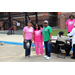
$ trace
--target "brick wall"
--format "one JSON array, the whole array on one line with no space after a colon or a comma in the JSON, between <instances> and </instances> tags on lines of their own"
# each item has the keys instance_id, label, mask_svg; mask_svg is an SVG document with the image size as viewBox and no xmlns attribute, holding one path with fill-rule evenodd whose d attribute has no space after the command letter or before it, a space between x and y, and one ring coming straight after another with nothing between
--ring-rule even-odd
<instances>
[{"instance_id":1,"label":"brick wall","mask_svg":"<svg viewBox=\"0 0 75 75\"><path fill-rule=\"evenodd\" d=\"M74 14L75 16L75 12L66 13L62 13L58 15L57 12L37 12L38 14L38 23L42 25L43 25L43 21L45 20L49 20L49 24L50 26L54 26L59 25L57 26L61 28L59 29L65 29L65 25L66 27L65 22L67 21L64 19L69 17L69 15ZM23 17L21 17L22 15L18 15L16 16L21 16L19 17L15 18L19 21L25 22L25 18L24 20L25 16L23 15ZM36 21L35 18L36 20L35 16L32 17L31 15L30 17L34 24L36 23ZM11 12L11 14L22 13L20 12ZM15 21L11 19L12 21L12 23L16 24L17 21ZM20 24L22 28L25 26L25 25L21 23ZM18 27L14 26L14 29L17 30L17 28ZM54 19L57 18L60 20L51 20ZM43 16L44 13L48 14L45 16ZM29 20L28 17L27 20ZM53 15L55 16L50 16ZM58 23L53 23L56 22ZM19 27L18 29L20 29ZM29 13L29 12L28 11L28 13ZM31 12L30 11L30 13L31 13ZM8 13L7 12L7 14L8 14ZM1 24L2 24L2 23L1 22ZM3 29L3 28L2 27L2 29Z\"/></svg>"},{"instance_id":2,"label":"brick wall","mask_svg":"<svg viewBox=\"0 0 75 75\"><path fill-rule=\"evenodd\" d=\"M4 30L3 26L2 28L3 22L0 22L0 27L2 27L1 30Z\"/></svg>"},{"instance_id":3,"label":"brick wall","mask_svg":"<svg viewBox=\"0 0 75 75\"><path fill-rule=\"evenodd\" d=\"M66 24L65 23L67 19L65 18L69 18L70 15L74 14L75 17L75 12L70 12L72 13L62 13L58 15L58 17L60 20L59 25L58 23L58 27L60 27L60 29L66 29Z\"/></svg>"}]
</instances>

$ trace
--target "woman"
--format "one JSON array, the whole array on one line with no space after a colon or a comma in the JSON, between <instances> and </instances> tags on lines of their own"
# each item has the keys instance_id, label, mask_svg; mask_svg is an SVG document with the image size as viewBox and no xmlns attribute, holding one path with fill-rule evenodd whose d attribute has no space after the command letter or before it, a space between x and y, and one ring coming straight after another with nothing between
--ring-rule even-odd
<instances>
[{"instance_id":1,"label":"woman","mask_svg":"<svg viewBox=\"0 0 75 75\"><path fill-rule=\"evenodd\" d=\"M58 36L57 37L57 41L61 41L65 43L66 44L61 47L62 48L64 48L67 54L67 56L70 56L70 54L69 54L72 47L71 44L67 44L66 41L67 41L67 37L64 36L64 32L62 31L60 31ZM58 53L60 51L60 46L58 46L58 49L57 47Z\"/></svg>"},{"instance_id":2,"label":"woman","mask_svg":"<svg viewBox=\"0 0 75 75\"><path fill-rule=\"evenodd\" d=\"M45 44L45 56L43 56L47 59L50 59L51 57L51 53L50 55L51 51L51 39L52 33L52 29L49 25L48 27L48 21L46 19L44 22L44 26L42 31L44 44Z\"/></svg>"},{"instance_id":3,"label":"woman","mask_svg":"<svg viewBox=\"0 0 75 75\"><path fill-rule=\"evenodd\" d=\"M23 37L25 42L27 42L28 39L30 41L30 44L33 40L33 27L31 27L31 20L28 21L28 26L24 27L23 32ZM28 58L30 57L30 52L31 50L30 49L26 49L25 52L25 57Z\"/></svg>"},{"instance_id":4,"label":"woman","mask_svg":"<svg viewBox=\"0 0 75 75\"><path fill-rule=\"evenodd\" d=\"M70 33L74 27L75 20L73 15L70 15L68 20L66 22L66 26L68 30L68 33Z\"/></svg>"},{"instance_id":5,"label":"woman","mask_svg":"<svg viewBox=\"0 0 75 75\"><path fill-rule=\"evenodd\" d=\"M41 29L37 23L34 27L34 40L35 48L37 56L39 56L39 49L37 48L40 48L40 54L43 55L43 44L42 31L42 27Z\"/></svg>"}]
</instances>

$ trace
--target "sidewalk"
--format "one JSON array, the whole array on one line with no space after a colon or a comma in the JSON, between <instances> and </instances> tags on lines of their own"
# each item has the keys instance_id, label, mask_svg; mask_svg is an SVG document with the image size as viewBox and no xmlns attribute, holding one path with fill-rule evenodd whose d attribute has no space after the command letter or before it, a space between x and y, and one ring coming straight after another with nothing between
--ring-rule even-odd
<instances>
[{"instance_id":1,"label":"sidewalk","mask_svg":"<svg viewBox=\"0 0 75 75\"><path fill-rule=\"evenodd\" d=\"M43 57L37 57L35 52L35 48L33 47L32 46L31 53L31 58L27 59L25 59L25 50L23 49L23 45L15 45L7 44L3 44L5 45L0 45L0 62L75 62L75 60L74 60L70 58L72 56L72 50L71 53L70 52L71 56L67 56L65 59L59 58L58 59L57 54L53 53L51 53L51 59L50 60L46 60L44 57L44 54ZM13 42L23 43L23 36L21 35L17 35L13 34L15 35L0 34L0 41L4 41ZM45 49L43 48L44 51L43 52L45 55Z\"/></svg>"},{"instance_id":2,"label":"sidewalk","mask_svg":"<svg viewBox=\"0 0 75 75\"><path fill-rule=\"evenodd\" d=\"M0 34L0 41L4 41L17 42L21 42L22 44L23 40L23 35L14 35L16 34L12 35L2 34Z\"/></svg>"},{"instance_id":3,"label":"sidewalk","mask_svg":"<svg viewBox=\"0 0 75 75\"><path fill-rule=\"evenodd\" d=\"M75 62L75 60L70 58L70 56L67 56L64 60L63 58L59 58L58 59L57 54L53 53L51 53L51 59L47 60L44 58L44 54L41 58L41 56L37 57L35 52L35 48L33 46L31 49L31 58L26 59L25 56L25 49L24 51L23 46L13 45L8 45L6 44L2 46L0 44L0 62ZM43 49L43 53L45 53L45 49ZM72 57L72 52L70 53L71 55Z\"/></svg>"}]
</instances>

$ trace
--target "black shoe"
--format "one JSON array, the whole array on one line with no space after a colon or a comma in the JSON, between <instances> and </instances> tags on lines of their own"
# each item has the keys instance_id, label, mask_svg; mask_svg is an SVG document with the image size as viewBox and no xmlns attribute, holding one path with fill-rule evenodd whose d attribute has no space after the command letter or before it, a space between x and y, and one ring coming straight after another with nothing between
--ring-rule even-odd
<instances>
[{"instance_id":1,"label":"black shoe","mask_svg":"<svg viewBox=\"0 0 75 75\"><path fill-rule=\"evenodd\" d=\"M70 54L65 55L68 56L70 56Z\"/></svg>"},{"instance_id":2,"label":"black shoe","mask_svg":"<svg viewBox=\"0 0 75 75\"><path fill-rule=\"evenodd\" d=\"M71 59L75 59L75 57L71 57Z\"/></svg>"}]
</instances>

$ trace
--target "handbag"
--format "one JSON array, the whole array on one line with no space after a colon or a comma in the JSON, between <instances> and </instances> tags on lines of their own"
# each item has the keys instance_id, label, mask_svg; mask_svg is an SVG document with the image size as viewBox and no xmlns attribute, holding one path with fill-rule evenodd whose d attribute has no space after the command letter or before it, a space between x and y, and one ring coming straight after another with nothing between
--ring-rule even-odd
<instances>
[{"instance_id":1,"label":"handbag","mask_svg":"<svg viewBox=\"0 0 75 75\"><path fill-rule=\"evenodd\" d=\"M23 47L24 45L24 49L30 49L31 47L31 40L26 40L27 42L24 41L23 43L24 43Z\"/></svg>"}]
</instances>

